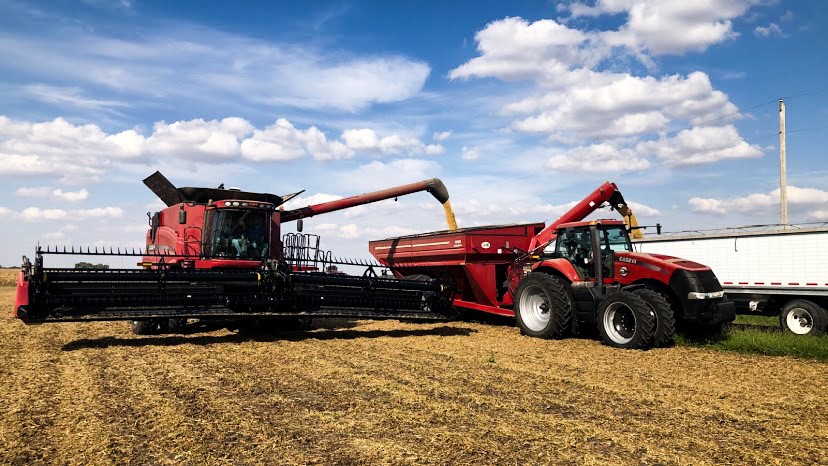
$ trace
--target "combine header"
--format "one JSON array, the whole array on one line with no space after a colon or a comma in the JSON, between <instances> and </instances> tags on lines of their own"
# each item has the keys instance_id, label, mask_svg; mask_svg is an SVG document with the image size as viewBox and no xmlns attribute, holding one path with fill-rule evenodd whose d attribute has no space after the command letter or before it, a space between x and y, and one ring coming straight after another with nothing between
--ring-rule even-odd
<instances>
[{"instance_id":1,"label":"combine header","mask_svg":"<svg viewBox=\"0 0 828 466\"><path fill-rule=\"evenodd\" d=\"M377 276L371 263L334 259L330 253L320 250L318 236L297 234L279 235L282 223L295 220L299 231L304 218L427 190L444 205L448 203L448 192L440 180L432 179L384 190L287 211L282 204L299 193L282 196L229 189L176 187L157 172L143 181L168 207L149 216L150 227L146 236L146 249L142 251L38 248L32 262L25 257L18 281L15 316L28 323L79 321L130 320L136 334L152 333L164 328L177 329L187 318L256 319L304 319L324 316L435 320L449 318L452 312L451 291L438 280L408 280ZM134 257L141 268L95 270L45 267L44 257L59 254ZM329 272L338 264L367 266L362 277Z\"/></svg>"}]
</instances>

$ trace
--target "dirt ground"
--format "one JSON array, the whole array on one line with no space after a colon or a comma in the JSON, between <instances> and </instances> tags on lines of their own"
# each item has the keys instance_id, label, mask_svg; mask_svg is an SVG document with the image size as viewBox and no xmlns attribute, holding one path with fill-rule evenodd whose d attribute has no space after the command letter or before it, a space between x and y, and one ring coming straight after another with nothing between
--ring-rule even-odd
<instances>
[{"instance_id":1,"label":"dirt ground","mask_svg":"<svg viewBox=\"0 0 828 466\"><path fill-rule=\"evenodd\" d=\"M610 349L593 340L544 341L520 336L513 326L461 322L425 325L366 321L318 326L311 331L247 337L221 329L178 336L133 337L123 323L57 324L28 327L6 316L13 308L13 287L0 289L0 464L125 464L605 464L828 464L828 364L787 358L738 355L686 348L657 349L645 352Z\"/></svg>"}]
</instances>

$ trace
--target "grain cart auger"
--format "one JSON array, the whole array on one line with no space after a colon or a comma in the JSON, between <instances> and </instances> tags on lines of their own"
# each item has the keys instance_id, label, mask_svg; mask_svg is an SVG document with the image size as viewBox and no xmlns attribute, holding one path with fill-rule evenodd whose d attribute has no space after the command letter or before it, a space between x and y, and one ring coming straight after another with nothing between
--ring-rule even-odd
<instances>
[{"instance_id":1,"label":"grain cart auger","mask_svg":"<svg viewBox=\"0 0 828 466\"><path fill-rule=\"evenodd\" d=\"M436 320L451 316L451 291L438 280L405 280L378 276L372 267L380 264L334 258L330 252L319 250L319 236L291 233L280 236L281 223L297 220L298 231L303 218L427 190L445 206L449 198L447 190L438 178L296 209L284 209L283 204L298 193L283 196L232 189L177 187L157 172L143 181L168 207L150 216L145 251L135 251L37 247L33 262L25 257L18 279L15 312L17 317L29 324L46 322L132 320L135 333L149 333L165 327L176 328L189 318L208 319L308 319L314 317L350 317ZM46 268L43 257L58 254L136 257L140 269L92 269ZM335 272L337 264L365 265L364 275L354 276Z\"/></svg>"},{"instance_id":2,"label":"grain cart auger","mask_svg":"<svg viewBox=\"0 0 828 466\"><path fill-rule=\"evenodd\" d=\"M369 242L369 251L399 277L451 277L457 290L454 305L459 308L515 317L522 334L544 338L558 338L596 328L607 345L625 348L644 348L670 344L676 322L711 330L735 318L734 303L725 299L721 285L710 268L698 263L664 255L635 253L630 242L630 232L638 231L632 212L615 184L606 182L548 226L541 223L485 226L399 237ZM622 215L627 223L617 220L582 221L591 213L607 204Z\"/></svg>"}]
</instances>

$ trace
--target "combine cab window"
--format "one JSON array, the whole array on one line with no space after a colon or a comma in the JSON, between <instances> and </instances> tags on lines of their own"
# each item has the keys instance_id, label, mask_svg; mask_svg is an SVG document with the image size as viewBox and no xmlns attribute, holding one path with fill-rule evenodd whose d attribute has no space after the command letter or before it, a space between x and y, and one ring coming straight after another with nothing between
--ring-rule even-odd
<instances>
[{"instance_id":1,"label":"combine cab window","mask_svg":"<svg viewBox=\"0 0 828 466\"><path fill-rule=\"evenodd\" d=\"M268 258L270 214L266 211L230 209L213 209L206 212L203 242L206 257L260 260Z\"/></svg>"}]
</instances>

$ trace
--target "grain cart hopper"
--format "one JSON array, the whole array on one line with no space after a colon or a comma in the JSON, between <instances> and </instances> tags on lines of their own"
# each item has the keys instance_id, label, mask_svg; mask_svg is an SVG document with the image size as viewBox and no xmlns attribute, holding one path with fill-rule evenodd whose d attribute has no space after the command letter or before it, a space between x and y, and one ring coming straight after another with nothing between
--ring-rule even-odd
<instances>
[{"instance_id":1,"label":"grain cart hopper","mask_svg":"<svg viewBox=\"0 0 828 466\"><path fill-rule=\"evenodd\" d=\"M235 189L176 187L157 172L143 181L168 207L150 216L145 251L37 248L33 262L25 258L18 280L15 313L25 323L77 321L130 320L136 333L150 333L166 327L175 329L189 318L254 319L294 318L302 319L325 316L378 318L443 319L452 311L449 293L438 280L416 281L379 277L369 266L363 276L324 273L332 264L359 264L336 259L318 248L318 236L291 233L282 238L280 231L282 223L295 220L299 231L304 218L427 190L444 205L448 200L448 192L440 180L434 179L296 209L284 210L283 203L299 193L285 196L240 191ZM55 254L134 256L141 268L90 270L45 267L44 257Z\"/></svg>"},{"instance_id":2,"label":"grain cart hopper","mask_svg":"<svg viewBox=\"0 0 828 466\"><path fill-rule=\"evenodd\" d=\"M630 209L615 184L606 182L558 219L547 226L542 223L488 226L399 237L370 242L369 250L382 264L391 268L397 276L418 279L444 277L454 283L458 292L453 302L456 307L515 317L522 334L545 338L559 338L571 331L577 332L596 327L606 345L627 348L642 348L667 345L671 341L676 319L684 324L710 328L735 319L733 302L724 300L722 288L712 271L704 265L664 255L635 253L631 245L629 232L639 230ZM605 203L626 217L627 224L619 220L581 221Z\"/></svg>"}]
</instances>

